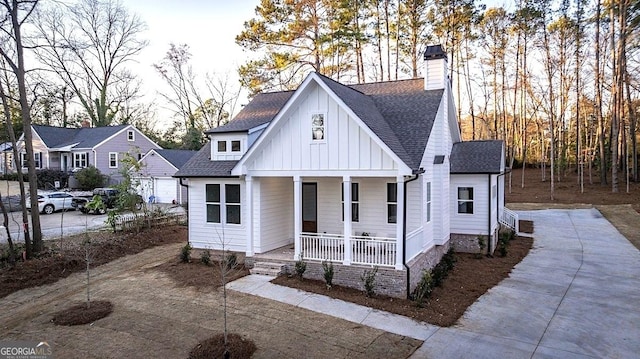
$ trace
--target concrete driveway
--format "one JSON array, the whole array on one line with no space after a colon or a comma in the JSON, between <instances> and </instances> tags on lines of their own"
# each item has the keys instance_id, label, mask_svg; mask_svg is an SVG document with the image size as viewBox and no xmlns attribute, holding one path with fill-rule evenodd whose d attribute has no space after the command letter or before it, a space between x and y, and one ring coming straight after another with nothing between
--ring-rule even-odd
<instances>
[{"instance_id":1,"label":"concrete driveway","mask_svg":"<svg viewBox=\"0 0 640 359\"><path fill-rule=\"evenodd\" d=\"M530 253L513 271L510 276L479 299L465 314L456 327L440 328L424 342L411 358L638 358L640 351L640 253L595 209L550 210L519 212L521 218L535 221L534 247Z\"/></svg>"},{"instance_id":2,"label":"concrete driveway","mask_svg":"<svg viewBox=\"0 0 640 359\"><path fill-rule=\"evenodd\" d=\"M85 215L78 211L67 211L65 212L55 212L49 215L41 214L40 217L42 231L44 239L51 239L60 237L62 232L64 236L83 232L87 228L91 230L103 227L108 215ZM9 215L9 228L11 232L12 239L16 242L24 242L24 238L21 227L22 219L22 212L11 212ZM0 243L6 243L6 233L3 228L0 234Z\"/></svg>"}]
</instances>

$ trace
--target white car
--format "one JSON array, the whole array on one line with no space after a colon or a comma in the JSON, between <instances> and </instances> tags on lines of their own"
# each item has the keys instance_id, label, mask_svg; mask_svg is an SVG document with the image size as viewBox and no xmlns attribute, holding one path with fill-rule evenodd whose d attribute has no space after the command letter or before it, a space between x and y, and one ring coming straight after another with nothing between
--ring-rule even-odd
<instances>
[{"instance_id":1,"label":"white car","mask_svg":"<svg viewBox=\"0 0 640 359\"><path fill-rule=\"evenodd\" d=\"M64 192L53 192L51 193L42 193L38 194L38 209L40 213L46 214L50 214L55 211L62 210L76 210L72 205L72 200L73 196L71 194ZM30 198L27 198L26 204L26 208L31 211L31 203Z\"/></svg>"}]
</instances>

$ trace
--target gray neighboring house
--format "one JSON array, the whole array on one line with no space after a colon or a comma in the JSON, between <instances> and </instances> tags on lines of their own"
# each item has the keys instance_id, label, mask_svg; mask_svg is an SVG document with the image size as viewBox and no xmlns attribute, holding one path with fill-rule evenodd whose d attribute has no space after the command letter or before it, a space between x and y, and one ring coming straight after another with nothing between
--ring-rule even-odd
<instances>
[{"instance_id":1,"label":"gray neighboring house","mask_svg":"<svg viewBox=\"0 0 640 359\"><path fill-rule=\"evenodd\" d=\"M152 149L145 154L140 161L142 167L139 173L132 175L138 182L139 192L143 197L147 201L155 203L169 203L180 204L187 201L187 187L180 185L180 180L172 176L194 155L199 151L169 149Z\"/></svg>"},{"instance_id":2,"label":"gray neighboring house","mask_svg":"<svg viewBox=\"0 0 640 359\"><path fill-rule=\"evenodd\" d=\"M139 159L151 149L159 149L160 147L132 125L125 125L97 127L66 128L41 125L32 125L34 155L37 169L51 169L72 172L86 167L93 166L100 170L109 180L109 184L115 184L121 180L121 161L126 152ZM22 135L17 143L23 165L22 171L26 171L26 153L24 149L24 135Z\"/></svg>"}]
</instances>

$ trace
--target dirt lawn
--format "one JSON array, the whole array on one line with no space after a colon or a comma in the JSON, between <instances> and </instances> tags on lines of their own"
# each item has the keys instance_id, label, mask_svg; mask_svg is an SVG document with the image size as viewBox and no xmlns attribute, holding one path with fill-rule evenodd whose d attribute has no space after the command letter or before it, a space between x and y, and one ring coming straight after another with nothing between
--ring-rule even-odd
<instances>
[{"instance_id":1,"label":"dirt lawn","mask_svg":"<svg viewBox=\"0 0 640 359\"><path fill-rule=\"evenodd\" d=\"M59 358L186 358L189 352L198 342L219 332L223 326L220 290L198 290L178 286L161 271L153 268L176 258L182 244L171 244L150 249L139 254L127 256L96 268L93 272L92 292L94 300L107 299L114 303L114 311L110 316L88 325L73 327L56 326L51 322L52 314L85 298L84 273L76 273L55 283L13 293L0 300L0 339L47 341L53 348L54 355ZM228 291L228 326L230 330L253 340L258 348L253 358L406 358L420 345L419 341L261 298Z\"/></svg>"}]
</instances>

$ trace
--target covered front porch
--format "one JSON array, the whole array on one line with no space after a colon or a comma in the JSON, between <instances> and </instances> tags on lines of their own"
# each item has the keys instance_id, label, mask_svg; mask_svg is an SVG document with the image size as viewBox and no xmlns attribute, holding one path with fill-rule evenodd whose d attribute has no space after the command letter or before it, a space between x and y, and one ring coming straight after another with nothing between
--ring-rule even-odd
<instances>
[{"instance_id":1,"label":"covered front porch","mask_svg":"<svg viewBox=\"0 0 640 359\"><path fill-rule=\"evenodd\" d=\"M252 213L260 213L259 220L248 224L249 242L246 247L254 249L253 253L247 252L247 256L263 257L276 254L283 260L295 260L326 261L347 265L355 264L403 269L404 203L404 177L368 177L354 176L330 177L257 177L246 180L248 193L256 197L247 202L253 207L247 209ZM288 244L273 238L291 238Z\"/></svg>"}]
</instances>

